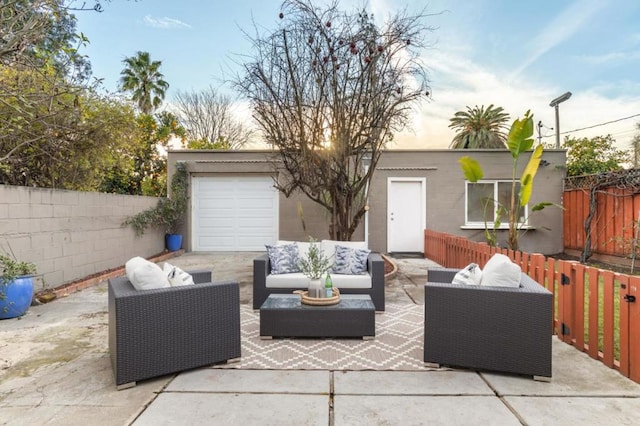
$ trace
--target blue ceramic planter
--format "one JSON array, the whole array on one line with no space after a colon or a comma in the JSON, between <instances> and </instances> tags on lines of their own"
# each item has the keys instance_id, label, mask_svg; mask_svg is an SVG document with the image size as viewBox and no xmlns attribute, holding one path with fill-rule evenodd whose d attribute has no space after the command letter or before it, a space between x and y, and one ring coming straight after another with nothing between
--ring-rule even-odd
<instances>
[{"instance_id":1,"label":"blue ceramic planter","mask_svg":"<svg viewBox=\"0 0 640 426\"><path fill-rule=\"evenodd\" d=\"M182 235L180 234L166 234L165 237L165 242L167 250L172 252L175 251L180 250L182 245Z\"/></svg>"},{"instance_id":2,"label":"blue ceramic planter","mask_svg":"<svg viewBox=\"0 0 640 426\"><path fill-rule=\"evenodd\" d=\"M6 319L18 317L24 315L30 306L33 298L33 276L23 276L17 278L8 284L3 286L0 293L4 295L4 298L0 299L0 319Z\"/></svg>"}]
</instances>

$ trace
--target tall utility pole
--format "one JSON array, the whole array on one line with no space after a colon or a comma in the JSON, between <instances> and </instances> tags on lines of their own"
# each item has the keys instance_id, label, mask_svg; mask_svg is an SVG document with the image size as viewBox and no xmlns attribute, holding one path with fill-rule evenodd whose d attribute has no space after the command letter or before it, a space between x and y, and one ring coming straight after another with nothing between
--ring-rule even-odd
<instances>
[{"instance_id":1,"label":"tall utility pole","mask_svg":"<svg viewBox=\"0 0 640 426\"><path fill-rule=\"evenodd\" d=\"M544 125L541 120L540 120L537 125L538 137L538 144L541 144L542 134L542 128L545 127L548 129L553 130L555 129L551 128L550 128Z\"/></svg>"},{"instance_id":2,"label":"tall utility pole","mask_svg":"<svg viewBox=\"0 0 640 426\"><path fill-rule=\"evenodd\" d=\"M559 112L559 104L567 100L572 96L572 92L567 92L552 100L549 106L554 107L555 109L555 117L556 139L556 149L560 149L560 135Z\"/></svg>"}]
</instances>

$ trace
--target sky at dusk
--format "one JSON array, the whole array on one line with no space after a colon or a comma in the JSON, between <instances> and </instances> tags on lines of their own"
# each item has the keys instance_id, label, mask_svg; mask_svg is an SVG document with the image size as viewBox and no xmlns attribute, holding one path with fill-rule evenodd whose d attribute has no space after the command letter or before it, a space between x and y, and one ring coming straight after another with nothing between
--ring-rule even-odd
<instances>
[{"instance_id":1,"label":"sky at dusk","mask_svg":"<svg viewBox=\"0 0 640 426\"><path fill-rule=\"evenodd\" d=\"M450 117L469 106L494 104L502 107L515 119L531 109L536 123L542 121L542 142L555 143L555 113L549 101L570 90L572 97L560 105L561 136L588 137L611 134L620 148L627 149L640 120L640 0L543 0L532 2L505 0L371 0L367 2L343 0L338 3L344 11L359 11L365 5L379 23L402 8L412 13L426 12L424 23L433 30L425 35L429 46L421 52L429 77L432 95L430 99L416 106L411 127L396 137L392 148L447 148L454 134L448 127ZM105 90L116 91L123 59L148 50L152 60L162 60L161 70L170 86L165 100L170 104L176 91L200 91L212 86L230 94L238 103L238 113L246 112L246 104L226 82L237 72L244 56L251 54L251 46L244 33L254 34L254 27L266 32L277 27L281 2L268 0L214 1L196 0L114 0L104 3L104 12L77 12L78 28L91 42L81 51L91 60L94 77L102 79Z\"/></svg>"}]
</instances>

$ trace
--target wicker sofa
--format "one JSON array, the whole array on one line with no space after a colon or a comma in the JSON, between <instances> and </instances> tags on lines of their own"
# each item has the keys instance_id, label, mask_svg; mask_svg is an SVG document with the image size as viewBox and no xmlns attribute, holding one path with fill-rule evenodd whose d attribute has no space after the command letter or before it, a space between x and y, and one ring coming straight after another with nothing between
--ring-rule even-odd
<instances>
[{"instance_id":1,"label":"wicker sofa","mask_svg":"<svg viewBox=\"0 0 640 426\"><path fill-rule=\"evenodd\" d=\"M552 375L552 315L553 301L551 293L523 273L521 277L520 287L515 288L490 286L484 283L479 286L450 284L459 269L429 268L425 290L424 362L430 364L456 366L481 370L489 370L533 376L537 380L549 381Z\"/></svg>"},{"instance_id":2,"label":"wicker sofa","mask_svg":"<svg viewBox=\"0 0 640 426\"><path fill-rule=\"evenodd\" d=\"M352 276L336 274L331 274L333 285L339 289L341 294L369 294L377 312L385 310L385 294L384 261L379 253L370 253L367 259L367 273L364 275ZM271 275L271 264L268 254L265 253L254 259L253 267L253 309L258 310L270 294L284 294L291 293L297 289L304 289L308 287L309 280L301 273ZM330 251L332 247L341 242L322 240L322 249ZM354 287L349 284L357 281L361 285ZM325 253L328 257L332 257L332 253Z\"/></svg>"},{"instance_id":3,"label":"wicker sofa","mask_svg":"<svg viewBox=\"0 0 640 426\"><path fill-rule=\"evenodd\" d=\"M237 282L211 282L211 271L191 271L195 285L137 291L125 276L111 279L108 286L109 350L117 389L124 389L135 385L136 381L239 358L241 354L239 286Z\"/></svg>"}]
</instances>

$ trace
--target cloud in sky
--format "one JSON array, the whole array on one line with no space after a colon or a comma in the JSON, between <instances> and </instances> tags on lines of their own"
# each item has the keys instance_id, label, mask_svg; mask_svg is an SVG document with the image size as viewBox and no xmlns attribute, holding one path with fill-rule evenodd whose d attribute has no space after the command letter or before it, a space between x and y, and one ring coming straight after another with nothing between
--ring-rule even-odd
<instances>
[{"instance_id":1,"label":"cloud in sky","mask_svg":"<svg viewBox=\"0 0 640 426\"><path fill-rule=\"evenodd\" d=\"M605 6L605 2L601 0L594 0L586 2L581 0L576 0L553 19L551 22L541 29L531 42L531 51L526 61L511 74L511 78L516 78L527 68L535 62L543 55L558 45L569 39L579 30L601 9Z\"/></svg>"},{"instance_id":2,"label":"cloud in sky","mask_svg":"<svg viewBox=\"0 0 640 426\"><path fill-rule=\"evenodd\" d=\"M191 29L191 25L176 19L165 17L157 18L150 15L146 15L143 20L145 25L156 28L165 29L184 29L182 28Z\"/></svg>"},{"instance_id":3,"label":"cloud in sky","mask_svg":"<svg viewBox=\"0 0 640 426\"><path fill-rule=\"evenodd\" d=\"M427 6L424 24L436 29L424 35L429 45L424 54L432 96L416 107L412 128L395 138L394 148L446 148L454 135L448 127L451 116L469 106L493 104L502 107L515 118L529 109L535 114L534 121L543 121L548 135L555 124L554 110L549 105L550 100L567 91L573 92L572 98L561 106L561 131L583 128L637 114L640 109L640 83L637 72L640 60L639 0L546 0L540 3L487 0L406 0L399 5L395 0L368 0L368 7L379 24L406 7L409 14L419 13ZM121 69L121 58L130 52L144 48L163 61L163 72L171 85L167 103L175 90L197 89L224 80L220 70L233 70L236 62L228 61L229 55L248 53L249 48L237 28L251 28L254 17L261 28L269 29L277 19L279 5L261 0L248 0L222 5L202 0L202 7L182 9L179 19L175 19L175 3L169 0L154 2L112 2L104 15L84 14L79 17L80 29L93 41L87 48L96 76L103 77L111 87L116 87ZM570 136L587 137L611 133L622 146L627 145L636 132L635 125L640 119L636 118L575 133ZM359 12L363 3L359 0L341 0L342 9ZM223 10L229 18L212 27L209 16ZM191 55L182 47L187 44L205 54ZM158 37L158 30L175 30L169 38ZM113 22L121 24L121 31L113 33ZM245 107L240 114L247 120L250 114ZM155 31L140 31L142 24ZM553 142L553 135L544 141Z\"/></svg>"}]
</instances>

